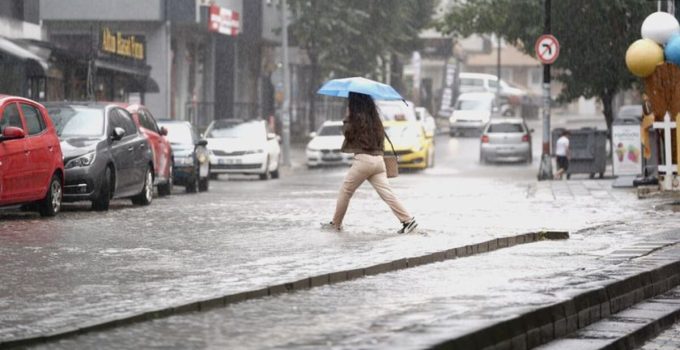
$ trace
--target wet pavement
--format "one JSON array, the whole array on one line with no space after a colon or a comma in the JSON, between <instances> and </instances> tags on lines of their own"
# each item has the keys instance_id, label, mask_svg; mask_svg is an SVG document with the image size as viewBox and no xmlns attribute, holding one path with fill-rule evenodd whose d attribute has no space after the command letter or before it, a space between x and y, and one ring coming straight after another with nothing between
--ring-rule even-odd
<instances>
[{"instance_id":1,"label":"wet pavement","mask_svg":"<svg viewBox=\"0 0 680 350\"><path fill-rule=\"evenodd\" d=\"M10 211L0 211L0 341L35 336L66 328L103 321L294 280L318 274L365 266L504 236L547 228L574 231L603 224L601 240L582 249L612 250L620 244L655 232L672 219L673 212L655 210L654 206L663 203L653 200L639 201L632 190L612 190L610 180L591 180L575 177L570 181L536 183L537 161L532 165L505 164L484 167L477 164L479 142L476 138L454 139L443 136L437 139L437 166L426 171L405 173L392 182L396 193L414 213L422 225L418 234L396 235L397 221L368 185L363 186L352 201L345 224L345 232L338 234L319 231L319 223L330 218L345 169L317 169L311 172L300 166L285 172L282 179L264 182L245 177L225 178L212 182L210 192L196 195L179 194L157 200L149 207L134 207L127 201L115 201L108 213L90 212L87 205L68 205L64 213L52 220L43 220L32 214ZM650 226L653 230L640 232L639 228Z\"/></svg>"},{"instance_id":2,"label":"wet pavement","mask_svg":"<svg viewBox=\"0 0 680 350\"><path fill-rule=\"evenodd\" d=\"M661 263L656 255L667 257L680 255L680 233L677 219L654 232L625 231L626 225L616 225L577 232L567 241L547 241L508 248L483 255L458 259L284 295L248 301L209 311L174 316L69 338L34 348L41 349L71 349L98 348L135 349L142 343L146 348L219 349L365 349L370 348L415 349L425 348L548 304L552 304L633 274ZM611 231L620 233L619 242L611 243ZM630 222L637 226L644 222Z\"/></svg>"},{"instance_id":3,"label":"wet pavement","mask_svg":"<svg viewBox=\"0 0 680 350\"><path fill-rule=\"evenodd\" d=\"M662 332L657 336L650 340L638 349L643 350L677 350L680 346L680 321L679 321L668 329Z\"/></svg>"}]
</instances>

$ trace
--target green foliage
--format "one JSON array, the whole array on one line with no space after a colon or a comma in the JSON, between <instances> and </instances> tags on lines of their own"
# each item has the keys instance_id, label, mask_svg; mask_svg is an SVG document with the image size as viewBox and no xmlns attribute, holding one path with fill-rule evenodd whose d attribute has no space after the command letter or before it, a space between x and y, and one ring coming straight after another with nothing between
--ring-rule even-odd
<instances>
[{"instance_id":1,"label":"green foliage","mask_svg":"<svg viewBox=\"0 0 680 350\"><path fill-rule=\"evenodd\" d=\"M601 99L605 105L605 115L609 127L611 120L611 100L617 92L630 88L640 81L629 73L625 65L625 53L629 45L640 37L640 28L643 20L657 8L655 2L635 0L556 0L551 2L551 20L552 34L556 36L560 42L560 56L553 65L556 79L564 83L564 88L559 97L562 102L572 101L582 96L587 98L596 97ZM486 34L498 33L506 40L517 45L521 49L534 57L534 41L543 33L544 17L544 2L539 0L455 0L445 16L435 26L444 32L464 37L474 33Z\"/></svg>"},{"instance_id":2,"label":"green foliage","mask_svg":"<svg viewBox=\"0 0 680 350\"><path fill-rule=\"evenodd\" d=\"M382 58L392 53L401 53L406 54L417 47L418 33L429 24L437 0L374 0L370 1L360 0L342 0L326 1L304 0L289 0L289 7L292 13L290 32L296 43L307 51L312 65L318 65L319 79L325 79L332 71L335 76L372 75L378 70Z\"/></svg>"}]
</instances>

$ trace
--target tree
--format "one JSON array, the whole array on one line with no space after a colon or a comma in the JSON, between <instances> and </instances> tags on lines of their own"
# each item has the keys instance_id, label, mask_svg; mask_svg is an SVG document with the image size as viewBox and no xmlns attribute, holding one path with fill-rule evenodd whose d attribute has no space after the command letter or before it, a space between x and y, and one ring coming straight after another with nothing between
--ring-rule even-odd
<instances>
[{"instance_id":1,"label":"tree","mask_svg":"<svg viewBox=\"0 0 680 350\"><path fill-rule=\"evenodd\" d=\"M438 0L371 0L337 0L331 1L309 0L289 0L291 15L290 33L295 43L306 52L310 63L310 81L307 93L310 106L309 126L313 129L316 92L317 87L332 74L336 77L355 76L368 76L376 79L381 65L394 59L394 54L406 54L417 47L419 32L430 23L430 19Z\"/></svg>"},{"instance_id":2,"label":"tree","mask_svg":"<svg viewBox=\"0 0 680 350\"><path fill-rule=\"evenodd\" d=\"M558 97L558 101L565 102L572 101L582 96L586 98L598 97L603 103L603 113L609 132L613 119L612 102L616 93L631 88L640 81L627 71L625 64L625 53L629 45L640 37L640 28L644 18L656 10L655 2L632 0L570 0L568 1L553 1L551 19L552 32L560 42L560 56L554 64L556 79L564 83L564 88ZM442 32L465 37L474 33L487 34L496 33L528 54L534 56L534 42L543 32L543 1L531 0L477 0L473 1L455 0L453 5L436 25Z\"/></svg>"}]
</instances>

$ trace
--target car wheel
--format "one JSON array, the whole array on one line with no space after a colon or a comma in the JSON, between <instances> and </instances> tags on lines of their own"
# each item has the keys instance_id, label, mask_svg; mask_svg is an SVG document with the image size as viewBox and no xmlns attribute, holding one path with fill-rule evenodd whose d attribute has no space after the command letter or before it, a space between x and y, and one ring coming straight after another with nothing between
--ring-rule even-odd
<instances>
[{"instance_id":1,"label":"car wheel","mask_svg":"<svg viewBox=\"0 0 680 350\"><path fill-rule=\"evenodd\" d=\"M38 208L39 214L44 217L51 217L56 215L60 211L61 207L63 191L62 186L62 181L59 175L54 174L50 181L48 190L46 195L44 199L39 203Z\"/></svg>"},{"instance_id":2,"label":"car wheel","mask_svg":"<svg viewBox=\"0 0 680 350\"><path fill-rule=\"evenodd\" d=\"M281 161L281 156L279 156L279 160L277 163L277 167L275 170L271 172L271 178L274 179L278 179L280 176L280 171L279 173Z\"/></svg>"},{"instance_id":3,"label":"car wheel","mask_svg":"<svg viewBox=\"0 0 680 350\"><path fill-rule=\"evenodd\" d=\"M141 192L137 195L132 198L133 204L140 205L148 205L152 203L153 197L153 176L152 169L149 167L146 172L144 184Z\"/></svg>"},{"instance_id":4,"label":"car wheel","mask_svg":"<svg viewBox=\"0 0 680 350\"><path fill-rule=\"evenodd\" d=\"M107 211L110 205L112 180L111 168L107 166L105 172L100 188L99 192L96 198L92 202L92 209L96 211Z\"/></svg>"},{"instance_id":5,"label":"car wheel","mask_svg":"<svg viewBox=\"0 0 680 350\"><path fill-rule=\"evenodd\" d=\"M271 172L269 171L269 167L270 161L268 157L267 159L264 172L265 173L259 174L260 181L261 180L269 180L271 177Z\"/></svg>"},{"instance_id":6,"label":"car wheel","mask_svg":"<svg viewBox=\"0 0 680 350\"><path fill-rule=\"evenodd\" d=\"M194 172L195 175L192 177L190 181L186 184L185 189L187 193L194 193L198 191L200 186L200 175L199 168L196 168ZM212 178L212 176L209 177Z\"/></svg>"},{"instance_id":7,"label":"car wheel","mask_svg":"<svg viewBox=\"0 0 680 350\"><path fill-rule=\"evenodd\" d=\"M158 192L159 196L167 196L171 194L174 180L173 177L173 165L171 162L169 169L169 173L167 182L164 184L158 185Z\"/></svg>"},{"instance_id":8,"label":"car wheel","mask_svg":"<svg viewBox=\"0 0 680 350\"><path fill-rule=\"evenodd\" d=\"M205 192L209 190L209 181L210 181L209 177L204 177L206 178L201 178L199 181L198 188L200 192Z\"/></svg>"},{"instance_id":9,"label":"car wheel","mask_svg":"<svg viewBox=\"0 0 680 350\"><path fill-rule=\"evenodd\" d=\"M429 153L428 166L429 168L433 168L435 164L435 153L432 149Z\"/></svg>"}]
</instances>

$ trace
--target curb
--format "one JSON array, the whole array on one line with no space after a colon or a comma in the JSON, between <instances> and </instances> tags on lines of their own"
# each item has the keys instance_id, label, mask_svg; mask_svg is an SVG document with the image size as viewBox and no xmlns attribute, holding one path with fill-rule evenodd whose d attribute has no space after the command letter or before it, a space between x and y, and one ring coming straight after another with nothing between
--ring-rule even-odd
<instances>
[{"instance_id":1,"label":"curb","mask_svg":"<svg viewBox=\"0 0 680 350\"><path fill-rule=\"evenodd\" d=\"M565 336L641 302L667 292L680 284L680 260L650 270L642 272L624 279L616 281L573 297L567 300L530 311L517 317L500 322L454 339L449 340L433 346L429 349L530 349Z\"/></svg>"},{"instance_id":2,"label":"curb","mask_svg":"<svg viewBox=\"0 0 680 350\"><path fill-rule=\"evenodd\" d=\"M479 243L457 247L420 256L400 259L366 267L340 271L314 276L291 282L274 285L267 287L174 306L119 318L93 322L77 327L69 327L38 336L0 341L0 348L36 345L93 331L99 331L145 321L193 312L214 309L245 301L318 287L353 280L367 276L371 276L420 266L489 252L517 245L531 243L546 240L561 240L569 238L569 233L564 231L542 231L494 239Z\"/></svg>"}]
</instances>

